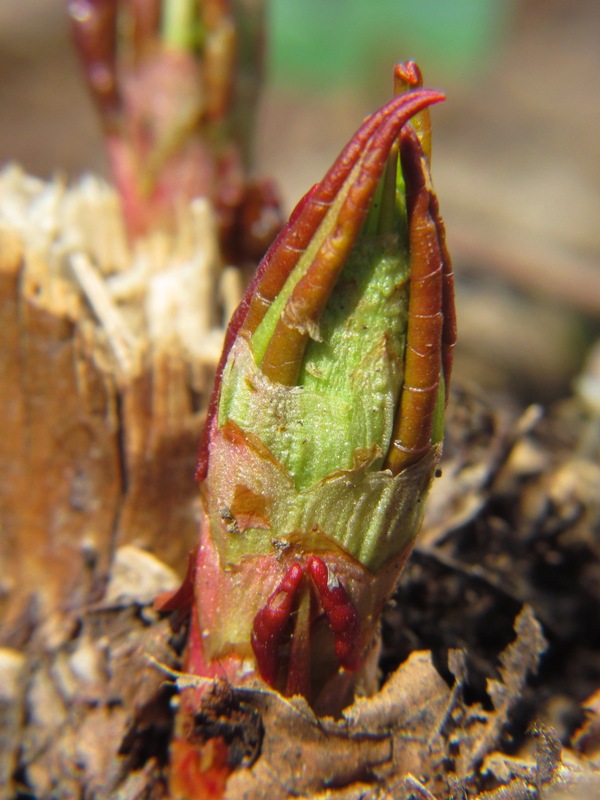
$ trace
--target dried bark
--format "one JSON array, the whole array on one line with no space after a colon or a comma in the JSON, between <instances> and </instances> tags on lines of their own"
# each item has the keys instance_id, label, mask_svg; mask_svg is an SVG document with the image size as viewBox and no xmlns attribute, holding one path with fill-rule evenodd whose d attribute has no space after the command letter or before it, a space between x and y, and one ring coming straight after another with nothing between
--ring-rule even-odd
<instances>
[{"instance_id":1,"label":"dried bark","mask_svg":"<svg viewBox=\"0 0 600 800\"><path fill-rule=\"evenodd\" d=\"M67 797L106 770L98 765L116 752L136 704L143 675L150 671L158 688L161 676L145 662L144 652L155 639L166 643L163 622L157 627L137 618L137 609L162 590L176 587L178 578L172 567L181 570L196 539L194 467L205 402L220 348L221 318L238 299L237 276L222 271L209 207L201 202L191 209L174 240L147 239L131 252L122 232L114 193L91 178L68 190L58 181L45 185L8 166L0 177L0 349L2 441L0 445L0 615L3 674L9 674L10 698L0 784L9 786L21 743L20 762L36 795L48 797L54 782ZM115 667L113 651L128 625L132 628L132 653L119 653ZM97 764L87 769L77 753L83 746ZM125 602L114 582L122 574ZM111 606L112 612L97 611L100 599ZM220 303L216 297L224 284L226 296ZM107 775L103 791L112 785Z\"/></svg>"}]
</instances>

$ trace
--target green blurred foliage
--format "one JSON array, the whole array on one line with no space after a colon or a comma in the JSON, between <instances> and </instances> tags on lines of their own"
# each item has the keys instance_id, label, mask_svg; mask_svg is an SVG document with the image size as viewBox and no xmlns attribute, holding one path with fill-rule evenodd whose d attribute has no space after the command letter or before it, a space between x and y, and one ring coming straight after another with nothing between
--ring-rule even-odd
<instances>
[{"instance_id":1,"label":"green blurred foliage","mask_svg":"<svg viewBox=\"0 0 600 800\"><path fill-rule=\"evenodd\" d=\"M271 0L271 75L276 83L303 85L310 89L329 89L351 84L360 88L368 83L372 74L382 68L388 69L390 63L411 58L416 59L426 74L461 78L475 67L482 66L496 50L508 28L516 6L516 0Z\"/></svg>"}]
</instances>

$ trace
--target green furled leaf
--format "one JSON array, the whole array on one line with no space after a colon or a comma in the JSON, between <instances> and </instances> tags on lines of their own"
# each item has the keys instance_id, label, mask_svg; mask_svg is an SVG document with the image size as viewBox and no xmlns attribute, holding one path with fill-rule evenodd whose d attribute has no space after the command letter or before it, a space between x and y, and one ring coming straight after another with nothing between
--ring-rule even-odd
<instances>
[{"instance_id":1,"label":"green furled leaf","mask_svg":"<svg viewBox=\"0 0 600 800\"><path fill-rule=\"evenodd\" d=\"M322 317L319 329L308 344L297 387L283 387L267 381L252 364L244 370L237 359L230 359L224 374L219 412L219 426L230 418L243 429L257 435L290 473L298 489L307 488L336 470L353 468L355 452L374 447L382 454L373 462L372 469L378 469L389 444L398 395L402 381L402 354L405 346L407 297L408 259L396 233L381 236L361 238L354 249Z\"/></svg>"}]
</instances>

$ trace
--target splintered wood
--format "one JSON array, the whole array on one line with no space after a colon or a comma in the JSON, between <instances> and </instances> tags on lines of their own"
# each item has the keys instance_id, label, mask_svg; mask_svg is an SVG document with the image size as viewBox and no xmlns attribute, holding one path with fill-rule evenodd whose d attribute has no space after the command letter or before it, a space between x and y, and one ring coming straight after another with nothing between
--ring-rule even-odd
<instances>
[{"instance_id":1,"label":"splintered wood","mask_svg":"<svg viewBox=\"0 0 600 800\"><path fill-rule=\"evenodd\" d=\"M0 449L0 499L2 530L0 541L0 615L4 642L17 645L43 622L45 642L68 636L69 612L101 597L115 551L127 544L150 550L166 563L181 568L196 539L194 466L198 439L227 316L240 298L241 280L236 270L222 267L210 206L203 200L196 201L182 218L176 238L157 235L130 246L125 237L114 191L90 176L71 189L56 180L48 184L25 175L17 166L8 166L0 175L0 296L2 323L0 330L0 417L3 422Z\"/></svg>"}]
</instances>

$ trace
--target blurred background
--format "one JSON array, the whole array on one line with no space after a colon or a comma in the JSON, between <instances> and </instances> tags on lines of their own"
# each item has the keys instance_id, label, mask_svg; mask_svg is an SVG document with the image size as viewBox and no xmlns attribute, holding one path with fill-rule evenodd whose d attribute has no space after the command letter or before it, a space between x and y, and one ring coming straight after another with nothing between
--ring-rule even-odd
<instances>
[{"instance_id":1,"label":"blurred background","mask_svg":"<svg viewBox=\"0 0 600 800\"><path fill-rule=\"evenodd\" d=\"M427 86L444 90L449 100L433 112L434 134L433 171L459 280L458 296L460 333L458 372L460 380L492 390L507 389L523 401L549 401L567 394L600 330L600 7L598 0L375 0L270 0L266 79L256 140L256 172L276 178L286 211L321 177L361 120L391 96L393 62L413 58L421 65ZM70 43L64 0L0 2L0 164L13 159L42 178L60 174L71 179L86 171L108 174L100 131Z\"/></svg>"}]
</instances>

